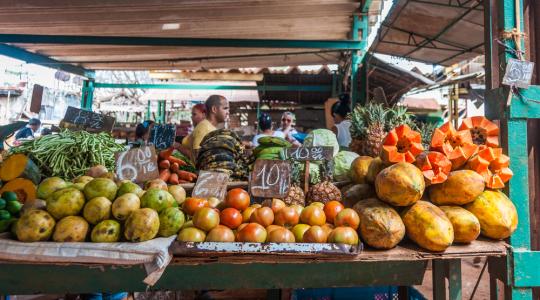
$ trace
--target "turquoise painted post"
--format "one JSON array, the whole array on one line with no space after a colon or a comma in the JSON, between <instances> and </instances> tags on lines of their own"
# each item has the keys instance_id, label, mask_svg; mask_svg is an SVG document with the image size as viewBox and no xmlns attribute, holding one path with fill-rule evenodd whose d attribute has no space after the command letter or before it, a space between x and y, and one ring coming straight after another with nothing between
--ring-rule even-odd
<instances>
[{"instance_id":1,"label":"turquoise painted post","mask_svg":"<svg viewBox=\"0 0 540 300\"><path fill-rule=\"evenodd\" d=\"M82 89L81 108L82 109L92 111L93 100L94 86L94 81L92 80L84 80Z\"/></svg>"},{"instance_id":2,"label":"turquoise painted post","mask_svg":"<svg viewBox=\"0 0 540 300\"><path fill-rule=\"evenodd\" d=\"M356 106L358 91L358 86L357 82L359 58L357 51L353 49L351 56L351 74L350 79L351 89L350 87L351 93L352 107ZM360 20L358 15L353 16L352 37L353 40L358 40L359 38L358 32L360 29Z\"/></svg>"},{"instance_id":3,"label":"turquoise painted post","mask_svg":"<svg viewBox=\"0 0 540 300\"><path fill-rule=\"evenodd\" d=\"M147 107L145 120L150 120L151 118L151 102L149 99L147 102Z\"/></svg>"},{"instance_id":4,"label":"turquoise painted post","mask_svg":"<svg viewBox=\"0 0 540 300\"><path fill-rule=\"evenodd\" d=\"M445 265L444 261L439 259L432 260L432 273L433 295L433 299L437 300L446 299L446 292L445 269Z\"/></svg>"},{"instance_id":5,"label":"turquoise painted post","mask_svg":"<svg viewBox=\"0 0 540 300\"><path fill-rule=\"evenodd\" d=\"M458 300L462 299L462 287L461 264L461 259L452 259L447 261L448 274L449 290L449 300Z\"/></svg>"}]
</instances>

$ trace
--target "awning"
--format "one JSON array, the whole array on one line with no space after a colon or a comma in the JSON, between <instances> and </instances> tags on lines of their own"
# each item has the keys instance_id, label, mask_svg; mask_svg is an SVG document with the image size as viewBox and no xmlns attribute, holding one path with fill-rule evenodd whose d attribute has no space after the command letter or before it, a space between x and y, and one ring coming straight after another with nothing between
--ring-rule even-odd
<instances>
[{"instance_id":1,"label":"awning","mask_svg":"<svg viewBox=\"0 0 540 300\"><path fill-rule=\"evenodd\" d=\"M223 89L217 90L195 89L189 89L173 90L175 89L159 90L151 89L146 91L144 95L141 96L140 101L157 101L159 100L193 102L204 102L209 96L217 94L217 95L221 95L227 98L229 102L259 102L259 95L257 90L235 90ZM228 81L192 81L188 82L182 82L182 84L187 84L195 86L200 85L210 85L217 86L221 85L228 86L257 86L257 82L248 82L244 81L240 82Z\"/></svg>"}]
</instances>

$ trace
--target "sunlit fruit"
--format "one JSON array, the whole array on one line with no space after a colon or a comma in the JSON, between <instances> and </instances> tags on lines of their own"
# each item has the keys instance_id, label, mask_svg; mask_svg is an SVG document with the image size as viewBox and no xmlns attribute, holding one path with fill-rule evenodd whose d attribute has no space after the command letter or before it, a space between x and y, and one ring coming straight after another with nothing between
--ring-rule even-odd
<instances>
[{"instance_id":1,"label":"sunlit fruit","mask_svg":"<svg viewBox=\"0 0 540 300\"><path fill-rule=\"evenodd\" d=\"M249 223L240 230L237 233L237 241L240 242L244 242L261 243L265 242L267 237L267 233L264 227L259 224L255 223Z\"/></svg>"},{"instance_id":2,"label":"sunlit fruit","mask_svg":"<svg viewBox=\"0 0 540 300\"><path fill-rule=\"evenodd\" d=\"M327 236L330 234L335 227L334 225L329 223L326 223L320 227L323 229Z\"/></svg>"},{"instance_id":3,"label":"sunlit fruit","mask_svg":"<svg viewBox=\"0 0 540 300\"><path fill-rule=\"evenodd\" d=\"M262 206L269 207L271 208L274 213L275 214L283 208L287 206L286 205L285 202L280 199L274 198L270 199L265 199L267 200L263 201Z\"/></svg>"},{"instance_id":4,"label":"sunlit fruit","mask_svg":"<svg viewBox=\"0 0 540 300\"><path fill-rule=\"evenodd\" d=\"M295 241L298 243L304 242L303 241L303 236L306 231L310 228L310 225L304 224L296 224L292 229L292 231L295 237Z\"/></svg>"},{"instance_id":5,"label":"sunlit fruit","mask_svg":"<svg viewBox=\"0 0 540 300\"><path fill-rule=\"evenodd\" d=\"M187 214L189 215L193 215L197 210L203 207L208 207L209 205L208 201L206 199L200 198L196 198L190 197L185 200L182 206L182 210Z\"/></svg>"},{"instance_id":6,"label":"sunlit fruit","mask_svg":"<svg viewBox=\"0 0 540 300\"><path fill-rule=\"evenodd\" d=\"M251 221L250 220L252 213L259 207L255 207L251 206L247 208L242 212L242 221L243 223L247 223Z\"/></svg>"},{"instance_id":7,"label":"sunlit fruit","mask_svg":"<svg viewBox=\"0 0 540 300\"><path fill-rule=\"evenodd\" d=\"M300 215L302 211L304 208L304 207L298 204L294 204L289 207L291 207L295 209L298 213L298 215Z\"/></svg>"},{"instance_id":8,"label":"sunlit fruit","mask_svg":"<svg viewBox=\"0 0 540 300\"><path fill-rule=\"evenodd\" d=\"M255 204L250 205L250 207L257 208L263 207L262 206L262 205L258 203L253 203Z\"/></svg>"},{"instance_id":9,"label":"sunlit fruit","mask_svg":"<svg viewBox=\"0 0 540 300\"><path fill-rule=\"evenodd\" d=\"M267 207L260 207L262 208L257 208L252 214L250 218L250 222L257 223L265 227L269 226L269 225L273 224L274 220L274 214L271 208Z\"/></svg>"},{"instance_id":10,"label":"sunlit fruit","mask_svg":"<svg viewBox=\"0 0 540 300\"><path fill-rule=\"evenodd\" d=\"M210 204L208 206L212 208L217 208L222 201L219 199L215 197L210 197L206 200L208 200L208 204Z\"/></svg>"},{"instance_id":11,"label":"sunlit fruit","mask_svg":"<svg viewBox=\"0 0 540 300\"><path fill-rule=\"evenodd\" d=\"M214 209L207 207L203 207L196 211L193 217L193 222L194 226L206 232L210 231L210 230L219 225L220 220L219 213Z\"/></svg>"},{"instance_id":12,"label":"sunlit fruit","mask_svg":"<svg viewBox=\"0 0 540 300\"><path fill-rule=\"evenodd\" d=\"M360 221L360 219L358 215L354 210L350 208L346 208L337 214L334 221L334 225L337 227L342 226L347 226L353 228L354 230L358 229Z\"/></svg>"},{"instance_id":13,"label":"sunlit fruit","mask_svg":"<svg viewBox=\"0 0 540 300\"><path fill-rule=\"evenodd\" d=\"M250 197L248 193L244 190L240 188L234 188L227 192L226 199L225 198L226 206L229 207L236 208L237 210L242 211L246 209L250 204Z\"/></svg>"},{"instance_id":14,"label":"sunlit fruit","mask_svg":"<svg viewBox=\"0 0 540 300\"><path fill-rule=\"evenodd\" d=\"M308 205L312 206L316 206L322 208L320 209L324 209L324 205L325 207L324 203L320 202L312 202L312 203Z\"/></svg>"},{"instance_id":15,"label":"sunlit fruit","mask_svg":"<svg viewBox=\"0 0 540 300\"><path fill-rule=\"evenodd\" d=\"M282 227L275 229L268 233L267 240L267 242L274 243L294 243L295 241L295 237L293 233L287 229L283 227Z\"/></svg>"},{"instance_id":16,"label":"sunlit fruit","mask_svg":"<svg viewBox=\"0 0 540 300\"><path fill-rule=\"evenodd\" d=\"M326 222L326 217L324 212L322 208L316 205L310 205L306 207L305 207L302 212L300 216L300 222L303 223L311 225L311 226L316 225L323 226Z\"/></svg>"},{"instance_id":17,"label":"sunlit fruit","mask_svg":"<svg viewBox=\"0 0 540 300\"><path fill-rule=\"evenodd\" d=\"M282 226L274 225L270 225L265 228L267 232L268 233L269 233L274 230L276 229L283 228Z\"/></svg>"},{"instance_id":18,"label":"sunlit fruit","mask_svg":"<svg viewBox=\"0 0 540 300\"><path fill-rule=\"evenodd\" d=\"M325 243L327 239L327 236L324 230L321 226L312 226L304 233L303 238L303 242L308 243Z\"/></svg>"},{"instance_id":19,"label":"sunlit fruit","mask_svg":"<svg viewBox=\"0 0 540 300\"><path fill-rule=\"evenodd\" d=\"M336 215L345 208L343 204L341 202L337 201L331 201L327 203L326 203L324 207L324 214L325 212L327 222L332 223L333 223Z\"/></svg>"},{"instance_id":20,"label":"sunlit fruit","mask_svg":"<svg viewBox=\"0 0 540 300\"><path fill-rule=\"evenodd\" d=\"M337 227L333 230L332 231L328 237L328 242L331 243L336 243L353 245L357 245L358 243L358 235L355 229L349 227L339 226L341 227Z\"/></svg>"},{"instance_id":21,"label":"sunlit fruit","mask_svg":"<svg viewBox=\"0 0 540 300\"><path fill-rule=\"evenodd\" d=\"M242 223L243 219L242 215L237 209L233 208L227 208L220 212L220 224L224 225L230 228L231 229L235 229Z\"/></svg>"},{"instance_id":22,"label":"sunlit fruit","mask_svg":"<svg viewBox=\"0 0 540 300\"><path fill-rule=\"evenodd\" d=\"M178 235L177 240L184 242L204 242L206 237L206 236L205 232L197 228L193 227L189 227L181 230Z\"/></svg>"},{"instance_id":23,"label":"sunlit fruit","mask_svg":"<svg viewBox=\"0 0 540 300\"><path fill-rule=\"evenodd\" d=\"M299 223L299 215L295 208L289 207L284 207L275 214L274 223L275 224L277 225L291 227Z\"/></svg>"},{"instance_id":24,"label":"sunlit fruit","mask_svg":"<svg viewBox=\"0 0 540 300\"><path fill-rule=\"evenodd\" d=\"M208 242L234 242L235 240L235 236L233 232L229 227L222 225L218 225L208 232L208 233L205 240Z\"/></svg>"},{"instance_id":25,"label":"sunlit fruit","mask_svg":"<svg viewBox=\"0 0 540 300\"><path fill-rule=\"evenodd\" d=\"M237 227L236 232L240 231L241 230L250 223L242 223L241 225Z\"/></svg>"}]
</instances>

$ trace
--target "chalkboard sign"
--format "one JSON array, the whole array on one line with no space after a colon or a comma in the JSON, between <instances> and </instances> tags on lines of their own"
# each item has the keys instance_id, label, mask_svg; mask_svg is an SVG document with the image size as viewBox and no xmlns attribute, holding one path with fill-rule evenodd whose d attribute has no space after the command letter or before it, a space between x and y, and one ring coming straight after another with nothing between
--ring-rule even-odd
<instances>
[{"instance_id":1,"label":"chalkboard sign","mask_svg":"<svg viewBox=\"0 0 540 300\"><path fill-rule=\"evenodd\" d=\"M229 174L221 172L205 171L200 171L197 181L192 192L192 197L207 198L211 197L215 197L220 200L224 200L227 190L227 186L229 179Z\"/></svg>"},{"instance_id":2,"label":"chalkboard sign","mask_svg":"<svg viewBox=\"0 0 540 300\"><path fill-rule=\"evenodd\" d=\"M100 132L102 131L111 132L115 122L115 118L107 116L90 111L84 110L69 106L63 119L63 124L67 123L74 124L76 128L77 128L91 132Z\"/></svg>"},{"instance_id":3,"label":"chalkboard sign","mask_svg":"<svg viewBox=\"0 0 540 300\"><path fill-rule=\"evenodd\" d=\"M172 146L176 135L176 125L170 124L157 124L153 126L150 136L150 140L153 145L158 149L164 149L168 148Z\"/></svg>"},{"instance_id":4,"label":"chalkboard sign","mask_svg":"<svg viewBox=\"0 0 540 300\"><path fill-rule=\"evenodd\" d=\"M510 58L508 62L503 80L502 82L504 85L513 86L520 88L528 88L530 85L534 66L533 62L526 61L522 61L515 59Z\"/></svg>"},{"instance_id":5,"label":"chalkboard sign","mask_svg":"<svg viewBox=\"0 0 540 300\"><path fill-rule=\"evenodd\" d=\"M328 160L332 159L333 155L333 147L317 146L319 147L309 147L287 148L284 149L284 159L292 159L298 161L315 161Z\"/></svg>"},{"instance_id":6,"label":"chalkboard sign","mask_svg":"<svg viewBox=\"0 0 540 300\"><path fill-rule=\"evenodd\" d=\"M255 161L253 172L252 172L250 180L250 190L252 195L256 197L271 198L282 198L286 196L290 185L290 172L291 170L289 162L278 160L263 160L259 159Z\"/></svg>"},{"instance_id":7,"label":"chalkboard sign","mask_svg":"<svg viewBox=\"0 0 540 300\"><path fill-rule=\"evenodd\" d=\"M149 180L156 179L159 175L157 161L157 157L155 149L153 146L141 146L143 147L131 149L127 151L116 153L116 175L119 180L130 180L139 183L143 183Z\"/></svg>"}]
</instances>

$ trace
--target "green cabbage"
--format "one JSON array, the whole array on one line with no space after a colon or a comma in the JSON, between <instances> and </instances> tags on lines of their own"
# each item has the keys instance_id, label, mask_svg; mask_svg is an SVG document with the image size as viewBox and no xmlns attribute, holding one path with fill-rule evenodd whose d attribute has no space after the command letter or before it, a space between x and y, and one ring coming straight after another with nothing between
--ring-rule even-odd
<instances>
[{"instance_id":1,"label":"green cabbage","mask_svg":"<svg viewBox=\"0 0 540 300\"><path fill-rule=\"evenodd\" d=\"M333 147L333 155L334 157L338 154L339 150L339 146L336 135L330 130L326 129L316 129L307 135L304 141L303 146L307 147L324 146Z\"/></svg>"},{"instance_id":2,"label":"green cabbage","mask_svg":"<svg viewBox=\"0 0 540 300\"><path fill-rule=\"evenodd\" d=\"M336 181L344 181L349 180L349 171L353 162L359 155L356 153L348 151L340 151L334 158L334 172L333 176Z\"/></svg>"}]
</instances>

